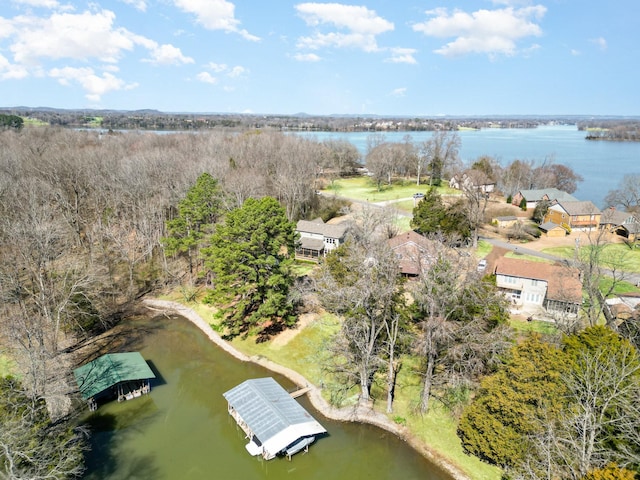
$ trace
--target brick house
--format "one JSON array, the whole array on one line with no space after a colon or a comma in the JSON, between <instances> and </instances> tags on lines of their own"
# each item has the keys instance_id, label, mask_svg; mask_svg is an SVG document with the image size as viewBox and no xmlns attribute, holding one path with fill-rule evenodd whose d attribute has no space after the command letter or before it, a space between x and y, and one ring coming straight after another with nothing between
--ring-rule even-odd
<instances>
[{"instance_id":1,"label":"brick house","mask_svg":"<svg viewBox=\"0 0 640 480\"><path fill-rule=\"evenodd\" d=\"M431 245L432 241L414 231L410 231L395 236L388 240L388 244L394 252L399 262L401 272L404 276L411 277L418 277L430 264L433 257L429 252L434 248Z\"/></svg>"}]
</instances>

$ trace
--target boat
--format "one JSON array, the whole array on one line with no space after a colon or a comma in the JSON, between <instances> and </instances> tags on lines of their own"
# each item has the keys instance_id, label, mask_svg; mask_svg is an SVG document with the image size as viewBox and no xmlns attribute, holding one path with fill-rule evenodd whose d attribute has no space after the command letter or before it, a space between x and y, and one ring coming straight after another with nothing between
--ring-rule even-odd
<instances>
[{"instance_id":1,"label":"boat","mask_svg":"<svg viewBox=\"0 0 640 480\"><path fill-rule=\"evenodd\" d=\"M306 451L309 445L311 445L315 440L315 436L310 436L308 437L303 437L299 439L295 442L290 445L283 450L283 454L287 456L289 459L295 454L299 452L304 449Z\"/></svg>"}]
</instances>

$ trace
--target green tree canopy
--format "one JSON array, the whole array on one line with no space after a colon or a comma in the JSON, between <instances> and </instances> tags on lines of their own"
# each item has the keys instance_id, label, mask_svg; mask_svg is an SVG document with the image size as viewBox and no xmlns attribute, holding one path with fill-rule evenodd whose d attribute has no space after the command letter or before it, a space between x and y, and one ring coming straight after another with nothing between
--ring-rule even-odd
<instances>
[{"instance_id":1,"label":"green tree canopy","mask_svg":"<svg viewBox=\"0 0 640 480\"><path fill-rule=\"evenodd\" d=\"M422 199L413 210L413 217L410 224L413 229L419 233L425 235L441 233L451 238L464 239L468 239L471 234L471 226L462 201L456 202L449 206L445 205L440 194L438 194L436 188L430 188Z\"/></svg>"},{"instance_id":2,"label":"green tree canopy","mask_svg":"<svg viewBox=\"0 0 640 480\"><path fill-rule=\"evenodd\" d=\"M640 454L640 410L637 405L640 388L640 363L637 350L630 343L608 328L598 325L564 338L561 346L545 343L538 337L532 337L514 349L503 368L483 381L478 395L463 413L458 430L464 449L485 461L502 466L520 478L599 478L588 476L613 463L638 470Z\"/></svg>"},{"instance_id":3,"label":"green tree canopy","mask_svg":"<svg viewBox=\"0 0 640 480\"><path fill-rule=\"evenodd\" d=\"M223 223L218 224L210 240L210 246L202 250L206 265L213 275L213 286L204 301L220 306L219 313L228 336L255 333L262 337L295 323L294 308L288 297L294 278L290 270L293 259L290 255L294 252L296 237L295 224L288 221L283 207L273 197L265 197L259 200L250 198L240 207L230 212Z\"/></svg>"},{"instance_id":4,"label":"green tree canopy","mask_svg":"<svg viewBox=\"0 0 640 480\"><path fill-rule=\"evenodd\" d=\"M206 233L211 232L220 213L221 193L217 180L205 172L198 177L194 186L189 189L183 199L179 203L177 209L177 216L166 222L168 236L163 239L167 254L172 255L178 253L187 253L190 261L190 270L192 270L192 260L196 253L199 245Z\"/></svg>"},{"instance_id":5,"label":"green tree canopy","mask_svg":"<svg viewBox=\"0 0 640 480\"><path fill-rule=\"evenodd\" d=\"M16 115L12 115L0 114L0 130L5 129L14 129L19 130L23 128L24 121L21 117Z\"/></svg>"},{"instance_id":6,"label":"green tree canopy","mask_svg":"<svg viewBox=\"0 0 640 480\"><path fill-rule=\"evenodd\" d=\"M435 233L441 230L441 225L446 215L447 210L436 188L430 188L416 206L413 210L413 215L410 226L419 233L423 234Z\"/></svg>"},{"instance_id":7,"label":"green tree canopy","mask_svg":"<svg viewBox=\"0 0 640 480\"><path fill-rule=\"evenodd\" d=\"M531 445L529 438L540 432L541 428L537 419L545 416L544 412L547 407L552 408L564 394L565 390L561 380L564 362L561 351L534 335L513 349L503 368L483 380L478 394L474 400L465 410L459 423L458 434L465 450L485 461L503 467L508 467L522 464L530 453Z\"/></svg>"}]
</instances>

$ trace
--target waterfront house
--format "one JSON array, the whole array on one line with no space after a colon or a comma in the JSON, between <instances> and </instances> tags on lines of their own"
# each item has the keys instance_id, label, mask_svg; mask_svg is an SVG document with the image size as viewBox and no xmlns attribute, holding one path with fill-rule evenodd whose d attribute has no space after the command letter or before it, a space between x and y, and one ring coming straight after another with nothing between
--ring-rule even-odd
<instances>
[{"instance_id":1,"label":"waterfront house","mask_svg":"<svg viewBox=\"0 0 640 480\"><path fill-rule=\"evenodd\" d=\"M578 270L567 266L502 257L496 263L494 272L496 276L496 285L503 292L516 308L528 313L544 312L553 315L558 314L572 316L576 316L582 301L582 285Z\"/></svg>"},{"instance_id":2,"label":"waterfront house","mask_svg":"<svg viewBox=\"0 0 640 480\"><path fill-rule=\"evenodd\" d=\"M478 191L487 194L491 193L495 190L496 182L492 180L482 171L470 169L460 174L456 174L449 180L449 187L459 190L468 191Z\"/></svg>"},{"instance_id":3,"label":"waterfront house","mask_svg":"<svg viewBox=\"0 0 640 480\"><path fill-rule=\"evenodd\" d=\"M560 225L566 225L572 229L585 231L596 230L600 227L601 214L600 210L590 201L561 201L550 206L545 217L544 222L551 222Z\"/></svg>"},{"instance_id":4,"label":"waterfront house","mask_svg":"<svg viewBox=\"0 0 640 480\"><path fill-rule=\"evenodd\" d=\"M347 227L346 223L336 224L327 224L320 218L309 221L300 219L297 223L296 230L299 235L299 239L296 249L296 258L316 261L344 243L347 231Z\"/></svg>"},{"instance_id":5,"label":"waterfront house","mask_svg":"<svg viewBox=\"0 0 640 480\"><path fill-rule=\"evenodd\" d=\"M281 386L271 377L247 380L223 394L228 403L228 412L234 418L249 440L245 447L250 454L256 456L261 456L266 460L272 459L279 455L290 457L297 452L307 448L315 440L316 436L326 433L324 427L319 423Z\"/></svg>"},{"instance_id":6,"label":"waterfront house","mask_svg":"<svg viewBox=\"0 0 640 480\"><path fill-rule=\"evenodd\" d=\"M531 209L535 209L539 202L544 200L548 201L552 204L562 201L577 201L577 199L571 195L556 188L547 188L545 189L540 189L520 190L512 197L512 205L519 206L524 198L526 201L526 206L527 210Z\"/></svg>"}]
</instances>

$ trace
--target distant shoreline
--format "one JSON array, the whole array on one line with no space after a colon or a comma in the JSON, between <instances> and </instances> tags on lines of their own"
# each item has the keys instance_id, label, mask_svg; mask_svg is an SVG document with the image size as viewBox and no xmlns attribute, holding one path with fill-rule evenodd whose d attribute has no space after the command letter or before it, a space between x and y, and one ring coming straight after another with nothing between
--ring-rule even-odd
<instances>
[{"instance_id":1,"label":"distant shoreline","mask_svg":"<svg viewBox=\"0 0 640 480\"><path fill-rule=\"evenodd\" d=\"M322 396L321 389L308 381L304 376L289 368L285 367L263 357L250 357L239 351L223 340L199 314L192 309L177 302L145 297L142 302L150 311L173 312L187 319L197 327L214 343L236 359L245 362L252 362L286 377L300 387L310 387L308 397L314 408L330 419L341 421L366 423L376 426L395 435L407 443L435 466L450 476L454 480L471 480L462 472L445 458L433 451L421 441L410 434L406 428L393 422L385 415L363 406L347 407L339 409L330 405Z\"/></svg>"}]
</instances>

